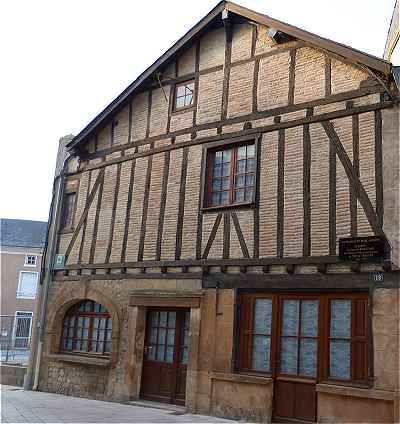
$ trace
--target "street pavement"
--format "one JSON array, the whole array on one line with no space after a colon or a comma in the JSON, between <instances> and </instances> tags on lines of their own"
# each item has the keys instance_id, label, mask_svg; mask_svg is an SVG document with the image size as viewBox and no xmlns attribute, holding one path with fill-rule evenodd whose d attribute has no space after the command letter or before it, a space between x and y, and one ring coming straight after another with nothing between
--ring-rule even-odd
<instances>
[{"instance_id":1,"label":"street pavement","mask_svg":"<svg viewBox=\"0 0 400 424\"><path fill-rule=\"evenodd\" d=\"M162 409L94 400L42 392L26 391L18 387L2 385L1 390L1 423L8 423L233 423L233 421L206 416L185 413L181 410Z\"/></svg>"}]
</instances>

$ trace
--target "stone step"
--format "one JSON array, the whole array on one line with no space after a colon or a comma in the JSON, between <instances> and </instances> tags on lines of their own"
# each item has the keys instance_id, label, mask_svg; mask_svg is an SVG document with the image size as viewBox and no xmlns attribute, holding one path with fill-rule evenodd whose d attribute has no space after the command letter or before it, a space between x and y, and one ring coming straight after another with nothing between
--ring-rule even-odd
<instances>
[{"instance_id":1,"label":"stone step","mask_svg":"<svg viewBox=\"0 0 400 424\"><path fill-rule=\"evenodd\" d=\"M141 407L158 409L163 410L169 411L175 415L182 415L186 413L187 413L187 408L182 406L153 401L138 399L140 400L129 401L128 404Z\"/></svg>"}]
</instances>

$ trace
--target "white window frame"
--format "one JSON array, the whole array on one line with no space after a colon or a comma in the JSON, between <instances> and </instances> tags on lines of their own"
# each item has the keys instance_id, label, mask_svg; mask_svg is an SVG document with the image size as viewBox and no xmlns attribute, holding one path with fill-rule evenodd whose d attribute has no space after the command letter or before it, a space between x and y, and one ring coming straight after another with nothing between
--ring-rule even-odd
<instances>
[{"instance_id":1,"label":"white window frame","mask_svg":"<svg viewBox=\"0 0 400 424\"><path fill-rule=\"evenodd\" d=\"M19 299L35 299L36 297L38 278L38 274L40 273L33 271L20 271L20 273L17 291L16 293L16 297ZM23 273L31 273L36 274L36 280L35 284L34 293L35 293L33 297L31 296L24 296L20 291L21 282Z\"/></svg>"},{"instance_id":2,"label":"white window frame","mask_svg":"<svg viewBox=\"0 0 400 424\"><path fill-rule=\"evenodd\" d=\"M38 256L33 254L26 254L25 257L25 261L24 266L29 267L36 267L37 265L37 260ZM28 261L28 257L34 257L35 259L35 263L33 264L29 264Z\"/></svg>"},{"instance_id":3,"label":"white window frame","mask_svg":"<svg viewBox=\"0 0 400 424\"><path fill-rule=\"evenodd\" d=\"M19 348L15 347L16 332L17 326L17 318L19 313L24 314L29 314L31 319L30 322L28 337L28 341L30 340L32 332L33 318L34 313L31 311L15 311L14 320L13 330L12 339L12 345L14 349L27 349L25 348ZM25 318L29 318L26 315L22 317Z\"/></svg>"}]
</instances>

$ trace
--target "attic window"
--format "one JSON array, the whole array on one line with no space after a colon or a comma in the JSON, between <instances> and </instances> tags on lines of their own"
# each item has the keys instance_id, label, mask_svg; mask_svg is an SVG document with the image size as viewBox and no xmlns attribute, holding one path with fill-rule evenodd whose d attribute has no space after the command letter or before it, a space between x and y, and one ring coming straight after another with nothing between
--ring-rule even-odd
<instances>
[{"instance_id":1,"label":"attic window","mask_svg":"<svg viewBox=\"0 0 400 424\"><path fill-rule=\"evenodd\" d=\"M186 81L175 86L175 93L174 110L178 110L191 107L194 103L194 80L189 80L191 81Z\"/></svg>"}]
</instances>

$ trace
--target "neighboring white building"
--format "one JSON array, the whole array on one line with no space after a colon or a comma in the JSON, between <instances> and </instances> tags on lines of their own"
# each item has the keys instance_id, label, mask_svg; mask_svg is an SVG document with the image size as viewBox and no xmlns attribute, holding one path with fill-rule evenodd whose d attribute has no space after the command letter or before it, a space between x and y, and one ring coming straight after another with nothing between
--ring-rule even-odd
<instances>
[{"instance_id":1,"label":"neighboring white building","mask_svg":"<svg viewBox=\"0 0 400 424\"><path fill-rule=\"evenodd\" d=\"M399 0L397 0L394 9L390 27L388 34L386 45L385 47L384 58L392 62L394 66L400 66L400 45L399 41L400 37L399 11Z\"/></svg>"}]
</instances>

